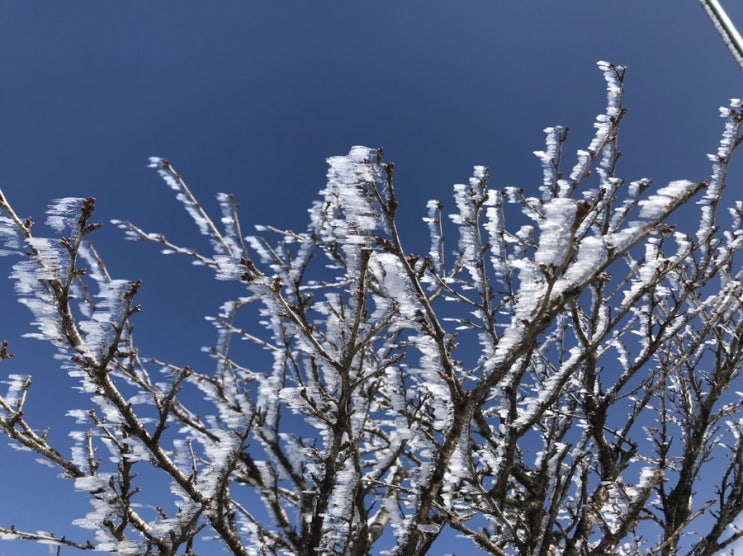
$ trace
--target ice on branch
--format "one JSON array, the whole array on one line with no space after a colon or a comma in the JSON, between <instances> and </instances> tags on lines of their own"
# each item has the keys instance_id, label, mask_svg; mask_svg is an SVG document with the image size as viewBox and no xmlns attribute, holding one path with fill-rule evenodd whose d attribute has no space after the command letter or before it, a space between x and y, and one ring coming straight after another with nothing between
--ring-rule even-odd
<instances>
[{"instance_id":1,"label":"ice on branch","mask_svg":"<svg viewBox=\"0 0 743 556\"><path fill-rule=\"evenodd\" d=\"M712 171L703 198L697 202L702 206L701 210L702 216L696 236L700 241L708 237L715 225L715 217L714 204L719 198L725 186L725 176L729 162L735 148L740 140L741 126L743 122L743 100L734 98L730 100L729 107L720 107L720 116L725 119L725 127L716 153L707 155L712 164Z\"/></svg>"},{"instance_id":2,"label":"ice on branch","mask_svg":"<svg viewBox=\"0 0 743 556\"><path fill-rule=\"evenodd\" d=\"M456 534L463 550L510 556L560 554L710 554L731 547L743 505L743 400L741 381L743 313L743 204L721 196L732 152L742 141L740 101L723 111L727 123L700 204L689 201L706 182L675 181L652 191L650 178L628 180L619 174L618 130L625 112L622 103L625 67L599 62L607 84L607 107L596 119L595 134L566 172L567 127L547 127L546 147L537 153L543 172L542 184L525 188L491 186L488 168L476 166L469 180L453 186L453 204L428 200L424 214L432 244L423 248L406 242L407 224L400 221L393 164L383 161L383 150L356 146L347 155L328 158L327 180L301 232L259 224L250 238L242 235L236 199L219 193L216 215L209 214L167 159L150 160L207 240L194 249L125 221L114 221L132 238L153 242L166 253L183 255L232 283L210 320L217 334L203 350L215 363L207 370L184 349L177 363L147 358L133 336L137 283L111 278L88 237L93 200L61 199L50 205L47 223L54 237L36 236L0 193L0 240L7 252L24 257L11 270L18 298L31 309L36 336L52 343L84 403L66 411L67 435L38 428L33 415L31 379L9 368L0 395L0 428L17 446L60 470L91 503L90 513L74 522L92 533L89 541L0 527L0 536L51 542L65 547L122 554L186 554L209 552L217 544L230 554L438 554ZM0 365L9 365L8 344L0 343Z\"/></svg>"},{"instance_id":3,"label":"ice on branch","mask_svg":"<svg viewBox=\"0 0 743 556\"><path fill-rule=\"evenodd\" d=\"M13 254L17 254L22 244L22 237L12 219L4 216L0 216L0 245L3 245L7 249L0 249L0 256L5 256Z\"/></svg>"},{"instance_id":4,"label":"ice on branch","mask_svg":"<svg viewBox=\"0 0 743 556\"><path fill-rule=\"evenodd\" d=\"M46 224L57 233L68 233L76 228L76 223L79 216L79 212L83 199L71 197L57 199L48 206Z\"/></svg>"},{"instance_id":5,"label":"ice on branch","mask_svg":"<svg viewBox=\"0 0 743 556\"><path fill-rule=\"evenodd\" d=\"M119 322L125 309L125 295L131 286L130 282L123 280L112 280L105 282L98 282L99 292L94 296L95 304L95 309L87 320L81 320L80 326L85 342L83 349L87 349L93 354L97 354L107 346L114 333L112 324Z\"/></svg>"},{"instance_id":6,"label":"ice on branch","mask_svg":"<svg viewBox=\"0 0 743 556\"><path fill-rule=\"evenodd\" d=\"M641 208L639 217L649 221L655 220L668 213L670 207L684 199L689 195L691 191L697 187L697 184L688 180L677 180L670 183L639 203Z\"/></svg>"},{"instance_id":7,"label":"ice on branch","mask_svg":"<svg viewBox=\"0 0 743 556\"><path fill-rule=\"evenodd\" d=\"M557 173L558 163L560 156L560 150L563 142L567 136L567 130L559 125L555 127L550 127L543 129L546 136L546 151L535 151L534 153L541 162L543 170L543 183L540 189L542 192L542 200L547 201L554 195L562 197L568 194L570 185L566 180L558 179Z\"/></svg>"},{"instance_id":8,"label":"ice on branch","mask_svg":"<svg viewBox=\"0 0 743 556\"><path fill-rule=\"evenodd\" d=\"M572 237L576 211L576 203L573 199L565 198L558 198L548 201L543 208L543 218L540 222L540 230L539 247L535 255L535 262L539 265L558 267L562 265L566 257L571 254Z\"/></svg>"},{"instance_id":9,"label":"ice on branch","mask_svg":"<svg viewBox=\"0 0 743 556\"><path fill-rule=\"evenodd\" d=\"M327 186L320 193L322 200L315 203L310 212L311 221L310 231L318 234L325 245L338 245L349 261L351 269L357 260L359 249L372 243L374 232L382 230L385 226L375 205L372 192L369 188L369 183L384 183L381 169L370 163L376 156L376 150L360 146L351 149L348 155L328 158Z\"/></svg>"},{"instance_id":10,"label":"ice on branch","mask_svg":"<svg viewBox=\"0 0 743 556\"><path fill-rule=\"evenodd\" d=\"M53 342L59 347L64 346L60 343L64 336L59 324L58 315L53 296L46 288L44 284L56 278L56 273L53 265L57 265L55 260L60 254L55 251L45 250L42 241L33 241L40 252L50 256L49 266L40 267L35 261L22 261L15 264L10 276L15 282L15 290L21 303L29 308L35 319L32 324L37 328L38 333L27 333L25 337L32 337Z\"/></svg>"},{"instance_id":11,"label":"ice on branch","mask_svg":"<svg viewBox=\"0 0 743 556\"><path fill-rule=\"evenodd\" d=\"M197 226L202 235L210 235L210 229L208 220L187 189L184 188L184 184L179 179L179 175L172 171L168 161L159 157L149 157L149 168L155 168L162 179L171 189L177 193L176 199L182 204Z\"/></svg>"}]
</instances>

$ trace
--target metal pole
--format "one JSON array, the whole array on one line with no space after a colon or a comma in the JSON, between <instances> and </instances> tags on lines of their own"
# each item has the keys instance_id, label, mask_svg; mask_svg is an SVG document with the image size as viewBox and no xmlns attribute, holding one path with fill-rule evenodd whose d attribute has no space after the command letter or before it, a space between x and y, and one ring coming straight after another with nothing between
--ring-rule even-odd
<instances>
[{"instance_id":1,"label":"metal pole","mask_svg":"<svg viewBox=\"0 0 743 556\"><path fill-rule=\"evenodd\" d=\"M700 0L701 3L723 40L730 50L739 66L743 71L743 39L721 5L718 0Z\"/></svg>"}]
</instances>

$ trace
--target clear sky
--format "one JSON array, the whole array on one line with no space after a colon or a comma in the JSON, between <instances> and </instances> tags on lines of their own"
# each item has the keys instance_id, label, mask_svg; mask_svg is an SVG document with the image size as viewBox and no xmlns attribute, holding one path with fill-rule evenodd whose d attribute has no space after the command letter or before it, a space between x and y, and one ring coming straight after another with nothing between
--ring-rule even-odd
<instances>
[{"instance_id":1,"label":"clear sky","mask_svg":"<svg viewBox=\"0 0 743 556\"><path fill-rule=\"evenodd\" d=\"M535 191L542 171L531 151L543 148L543 127L559 124L571 127L569 153L585 146L606 97L597 59L628 65L625 104L629 110L622 133L623 172L628 178L653 177L660 186L671 179L705 179L710 169L705 155L716 148L722 124L716 108L743 94L743 75L696 0L551 1L521 0L326 2L220 0L212 3L189 0L150 2L42 2L14 0L0 3L0 185L21 215L32 215L41 224L48 199L65 196L96 196L99 220L128 219L187 243L198 243L198 236L146 159L154 155L169 158L209 208L217 191L233 192L241 203L243 223L305 228L306 210L325 180L325 157L346 153L352 145L384 146L386 160L396 161L396 180L409 250L424 250L426 229L420 221L428 198L450 199L451 184L467 180L475 163L490 167L493 187L516 185ZM125 242L121 232L109 224L98 233L98 247L115 277L144 280L138 326L141 351L182 364L203 362L197 346L212 344L213 334L203 319L231 294L213 287L210 273L178 260L158 256L155 247ZM88 511L87 500L73 496L72 484L54 480L55 474L0 441L0 524L65 532L63 525ZM27 417L41 428L50 423L58 434L71 423L64 410L81 406L42 342L21 339L31 315L16 302L10 282L0 284L0 339L8 339L17 357L1 365L0 374L32 372L35 380ZM47 554L45 547L0 542L0 554ZM724 1L732 19L743 28L743 3ZM0 258L0 275L7 276L13 260ZM743 197L731 177L731 190Z\"/></svg>"}]
</instances>

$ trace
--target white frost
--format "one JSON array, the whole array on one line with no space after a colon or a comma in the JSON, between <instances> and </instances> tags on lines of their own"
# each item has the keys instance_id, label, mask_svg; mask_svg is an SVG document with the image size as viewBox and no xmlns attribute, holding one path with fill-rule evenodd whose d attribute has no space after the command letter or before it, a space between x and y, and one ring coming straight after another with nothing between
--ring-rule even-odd
<instances>
[{"instance_id":1,"label":"white frost","mask_svg":"<svg viewBox=\"0 0 743 556\"><path fill-rule=\"evenodd\" d=\"M660 218L666 214L674 204L688 195L690 190L695 186L694 182L687 180L679 180L670 182L666 187L659 189L657 193L652 195L647 199L641 200L639 204L641 208L640 214L640 218L650 221Z\"/></svg>"}]
</instances>

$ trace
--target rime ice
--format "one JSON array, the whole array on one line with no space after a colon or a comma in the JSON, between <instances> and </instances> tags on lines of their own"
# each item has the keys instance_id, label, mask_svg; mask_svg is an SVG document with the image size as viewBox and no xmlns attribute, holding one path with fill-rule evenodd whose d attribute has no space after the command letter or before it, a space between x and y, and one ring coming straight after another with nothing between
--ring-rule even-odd
<instances>
[{"instance_id":1,"label":"rime ice","mask_svg":"<svg viewBox=\"0 0 743 556\"><path fill-rule=\"evenodd\" d=\"M207 318L217 334L202 351L214 358L212 368L146 358L135 341L137 282L110 278L102 259L87 241L92 200L64 198L50 204L47 221L52 236L34 235L0 194L2 254L20 257L10 273L19 298L31 311L33 334L58 349L53 371L67 372L84 405L66 410L69 445L59 444L59 430L39 431L32 417L32 378L17 372L5 373L0 394L0 426L15 446L59 470L91 504L89 512L73 522L91 532L90 546L42 531L26 532L0 526L0 535L121 554L186 553L208 539L234 554L410 554L439 550L438 538L455 530L466 551L475 546L495 554L574 554L710 553L728 542L730 526L739 520L743 409L740 380L743 273L741 266L743 203L720 209L725 174L734 147L741 142L742 105L736 100L722 112L727 121L706 188L695 205L687 202L704 184L679 180L656 188L648 178L628 181L618 174L617 131L624 114L622 96L625 68L599 62L607 84L607 107L595 120L595 135L566 172L566 127L547 127L545 149L536 153L542 167L542 183L527 189L491 185L488 169L476 165L469 180L453 186L453 202L428 201L424 219L432 244L423 251L401 239L393 165L384 161L382 150L356 146L345 155L329 157L327 179L302 232L256 224L253 235L243 238L234 198L219 193L217 217L212 217L167 160L150 160L204 238L202 247L190 248L124 220L113 221L129 238L154 242L163 253L188 256L232 292ZM691 230L673 221L680 206L696 211Z\"/></svg>"}]
</instances>

